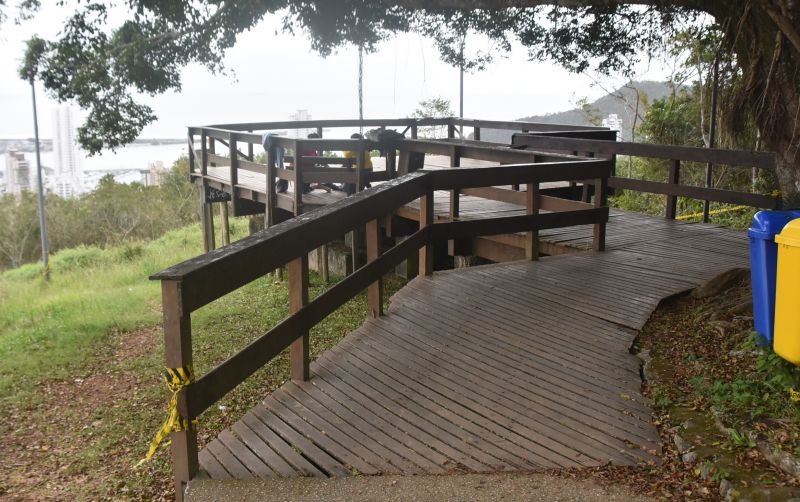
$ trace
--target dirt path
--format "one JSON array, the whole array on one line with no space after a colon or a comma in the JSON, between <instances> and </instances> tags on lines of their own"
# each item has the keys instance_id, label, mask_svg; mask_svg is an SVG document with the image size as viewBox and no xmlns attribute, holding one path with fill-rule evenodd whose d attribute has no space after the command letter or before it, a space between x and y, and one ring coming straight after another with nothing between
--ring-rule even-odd
<instances>
[{"instance_id":1,"label":"dirt path","mask_svg":"<svg viewBox=\"0 0 800 502\"><path fill-rule=\"evenodd\" d=\"M546 474L469 474L454 476L364 476L329 479L296 478L270 481L199 481L190 485L187 495L188 502L209 502L223 500L276 502L293 501L316 502L363 502L432 501L488 502L501 500L514 501L526 501L635 502L655 500L637 495L630 489L623 486L604 485L592 480L567 479Z\"/></svg>"},{"instance_id":2,"label":"dirt path","mask_svg":"<svg viewBox=\"0 0 800 502\"><path fill-rule=\"evenodd\" d=\"M142 468L138 474L147 492L127 486L125 479L130 479L134 460L143 451L140 443L149 440L131 425L142 420L128 420L132 413L152 413L159 416L164 405L152 396L152 374L146 382L141 371L136 371L137 362L150 357L159 342L160 330L154 328L113 335L111 342L97 352L89 365L69 380L45 382L32 390L26 397L2 412L3 419L0 428L0 451L4 452L0 464L0 498L8 500L53 500L98 498L137 499L144 497L159 499L167 492L166 477L158 472L163 466L153 465Z\"/></svg>"}]
</instances>

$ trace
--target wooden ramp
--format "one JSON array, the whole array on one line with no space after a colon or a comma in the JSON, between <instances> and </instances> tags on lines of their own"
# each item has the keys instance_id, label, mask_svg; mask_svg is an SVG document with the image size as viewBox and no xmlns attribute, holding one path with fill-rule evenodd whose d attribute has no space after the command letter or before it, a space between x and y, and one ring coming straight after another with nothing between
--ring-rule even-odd
<instances>
[{"instance_id":1,"label":"wooden ramp","mask_svg":"<svg viewBox=\"0 0 800 502\"><path fill-rule=\"evenodd\" d=\"M537 262L516 262L436 273L432 278L417 278L395 295L387 315L367 322L312 364L312 380L303 384L287 383L200 452L201 467L214 479L263 477L328 476L506 471L613 464L624 465L659 461L660 440L640 391L639 361L628 352L637 332L663 298L686 290L730 268L747 266L747 241L744 234L706 225L677 223L651 218L637 239L620 240L610 252L544 258Z\"/></svg>"}]
</instances>

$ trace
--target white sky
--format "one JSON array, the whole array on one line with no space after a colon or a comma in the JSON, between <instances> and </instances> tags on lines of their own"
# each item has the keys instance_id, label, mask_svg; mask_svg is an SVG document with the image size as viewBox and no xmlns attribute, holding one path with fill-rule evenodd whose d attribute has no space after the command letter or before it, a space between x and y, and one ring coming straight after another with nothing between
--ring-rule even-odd
<instances>
[{"instance_id":1,"label":"white sky","mask_svg":"<svg viewBox=\"0 0 800 502\"><path fill-rule=\"evenodd\" d=\"M183 91L145 99L155 110L158 120L143 131L142 137L184 137L185 126L233 122L284 120L297 109L308 109L314 119L357 118L357 49L348 48L325 59L313 52L304 35L291 36L278 32L281 20L277 15L266 18L252 30L240 36L238 43L226 56L227 67L235 71L236 76L214 76L201 67L191 66L183 70ZM592 100L605 94L587 76L571 74L552 64L529 62L523 47L517 47L482 73L465 75L465 117L508 120L530 115L562 111L570 108L577 97L587 96ZM439 96L450 99L454 111L458 111L459 71L441 62L431 42L416 35L402 35L381 45L378 52L365 56L364 97L365 118L395 118L408 116L421 100ZM48 6L32 21L19 26L9 21L0 27L0 137L32 137L33 131L29 85L17 77L16 71L23 51L23 41L36 34L44 38L56 36L68 10ZM50 115L55 104L38 89L40 132L42 138L51 137ZM638 79L663 80L666 74L665 70L643 68Z\"/></svg>"}]
</instances>

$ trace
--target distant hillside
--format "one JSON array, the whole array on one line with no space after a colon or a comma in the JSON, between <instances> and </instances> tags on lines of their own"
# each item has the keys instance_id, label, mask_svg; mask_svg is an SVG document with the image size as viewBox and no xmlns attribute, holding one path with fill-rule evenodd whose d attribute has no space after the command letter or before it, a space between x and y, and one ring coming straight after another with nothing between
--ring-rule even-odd
<instances>
[{"instance_id":1,"label":"distant hillside","mask_svg":"<svg viewBox=\"0 0 800 502\"><path fill-rule=\"evenodd\" d=\"M628 86L624 86L598 99L590 104L593 113L604 119L615 113L620 121L621 141L631 141L631 127L634 118L637 99L637 90L640 97L645 98L644 102L649 103L656 99L664 98L671 90L665 82L647 81L633 82ZM553 124L578 125L592 125L586 112L578 108L549 114L523 117L515 120ZM505 143L511 142L511 132L502 130L486 129L481 131L481 140ZM640 103L639 115L643 116L646 111Z\"/></svg>"}]
</instances>

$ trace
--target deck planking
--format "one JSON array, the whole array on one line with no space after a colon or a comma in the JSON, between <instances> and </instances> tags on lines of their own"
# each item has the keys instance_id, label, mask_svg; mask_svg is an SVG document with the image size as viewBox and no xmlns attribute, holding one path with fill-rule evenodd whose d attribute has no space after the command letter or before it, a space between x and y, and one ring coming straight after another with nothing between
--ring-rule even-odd
<instances>
[{"instance_id":1,"label":"deck planking","mask_svg":"<svg viewBox=\"0 0 800 502\"><path fill-rule=\"evenodd\" d=\"M238 479L250 477L343 476L358 474L434 474L511 471L659 462L660 440L641 390L638 359L628 352L638 332L663 298L685 291L728 269L748 266L747 240L744 234L711 225L682 223L616 211L609 222L609 252L545 257L536 262L514 262L439 272L428 278L416 278L394 296L386 315L366 322L311 364L311 380L299 383L288 382L200 452L201 468L213 479ZM565 242L589 239L577 229L558 233Z\"/></svg>"}]
</instances>

